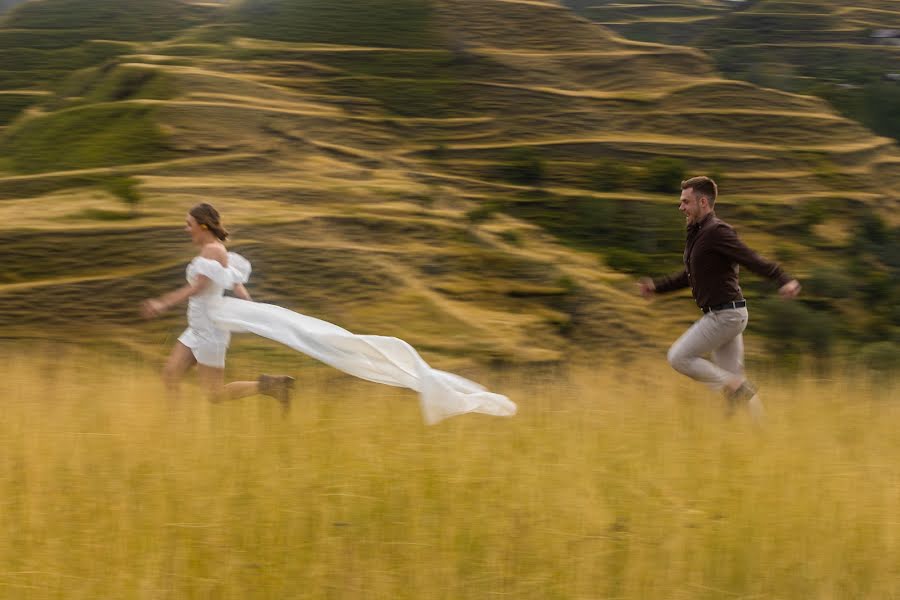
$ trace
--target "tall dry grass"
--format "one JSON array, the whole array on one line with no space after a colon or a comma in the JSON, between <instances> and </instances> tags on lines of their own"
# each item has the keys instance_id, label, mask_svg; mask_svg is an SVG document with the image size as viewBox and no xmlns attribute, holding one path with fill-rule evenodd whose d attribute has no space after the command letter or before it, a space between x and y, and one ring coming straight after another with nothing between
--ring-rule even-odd
<instances>
[{"instance_id":1,"label":"tall dry grass","mask_svg":"<svg viewBox=\"0 0 900 600\"><path fill-rule=\"evenodd\" d=\"M282 420L275 403L258 397L216 407L189 393L177 403L166 399L150 367L86 355L25 356L6 353L0 424L0 592L1 598L208 598L449 599L472 598L897 598L900 594L900 411L896 387L859 378L772 378L764 382L770 418L764 430L755 429L744 414L728 421L714 396L670 372L664 362L555 374L486 374L482 379L519 401L521 413L512 420L466 415L429 428L422 425L413 393L343 378L326 370L304 369L294 412Z\"/></svg>"}]
</instances>

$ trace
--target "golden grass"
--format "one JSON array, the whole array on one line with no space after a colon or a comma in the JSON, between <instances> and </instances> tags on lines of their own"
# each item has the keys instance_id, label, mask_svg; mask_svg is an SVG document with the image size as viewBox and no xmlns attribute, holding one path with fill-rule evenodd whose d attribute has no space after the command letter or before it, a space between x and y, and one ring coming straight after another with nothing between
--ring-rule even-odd
<instances>
[{"instance_id":1,"label":"golden grass","mask_svg":"<svg viewBox=\"0 0 900 600\"><path fill-rule=\"evenodd\" d=\"M0 423L0 499L0 598L536 598L889 598L900 594L900 416L897 388L860 379L772 378L765 383L770 420L763 430L754 429L745 415L726 421L716 398L669 371L663 360L627 367L609 365L587 372L545 374L480 373L480 379L517 400L521 414L509 420L468 414L429 428L422 425L414 393L348 379L328 369L303 367L295 411L283 421L273 403L257 397L215 407L189 393L178 403L166 400L150 368L84 354L53 351L43 355L4 352L4 415ZM253 373L254 362L243 361L236 375Z\"/></svg>"}]
</instances>

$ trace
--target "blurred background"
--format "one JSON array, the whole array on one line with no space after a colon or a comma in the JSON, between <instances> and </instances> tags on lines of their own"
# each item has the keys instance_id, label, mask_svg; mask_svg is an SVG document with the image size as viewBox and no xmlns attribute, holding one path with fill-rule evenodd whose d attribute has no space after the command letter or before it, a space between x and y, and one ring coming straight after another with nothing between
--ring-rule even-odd
<instances>
[{"instance_id":1,"label":"blurred background","mask_svg":"<svg viewBox=\"0 0 900 600\"><path fill-rule=\"evenodd\" d=\"M4 364L4 410L0 428L0 598L538 598L888 598L900 595L900 410L896 402L900 344L900 7L897 1L648 0L0 0L0 364ZM263 339L236 335L228 360L229 377L281 369L299 376L298 408L284 421L265 399L209 407L196 392L179 404L166 400L156 372L186 323L180 308L151 323L138 319L139 302L178 287L195 251L183 229L186 211L199 201L215 204L232 236L230 247L254 263L249 289L255 298L325 319L355 332L398 336L412 343L433 366L473 376L519 403L520 415L508 420L467 415L426 430L411 392L355 381ZM805 286L799 299L783 303L771 283L745 272L741 281L750 305L747 360L767 395L769 426L756 431L745 416L724 420L719 398L668 368L665 349L699 314L687 291L645 302L636 294L636 279L680 270L685 231L678 205L681 180L703 173L719 181L717 211L758 252L779 262Z\"/></svg>"},{"instance_id":2,"label":"blurred background","mask_svg":"<svg viewBox=\"0 0 900 600\"><path fill-rule=\"evenodd\" d=\"M721 184L719 212L759 252L777 260L806 285L798 303L778 302L771 284L746 273L743 281L752 310L749 353L758 360L851 356L882 369L900 354L899 216L900 15L894 2L867 3L687 0L683 3L582 1L266 0L195 2L176 0L6 0L0 33L0 229L6 267L0 275L0 325L7 339L97 338L152 355L164 352L184 321L179 313L152 325L135 320L138 302L178 284L192 251L181 228L186 210L199 201L213 202L234 234L233 248L252 259L254 297L329 319L355 331L396 334L435 357L485 364L551 364L665 347L696 315L687 293L647 305L634 295L634 278L679 270L684 234L677 203L681 179L707 173Z\"/></svg>"}]
</instances>

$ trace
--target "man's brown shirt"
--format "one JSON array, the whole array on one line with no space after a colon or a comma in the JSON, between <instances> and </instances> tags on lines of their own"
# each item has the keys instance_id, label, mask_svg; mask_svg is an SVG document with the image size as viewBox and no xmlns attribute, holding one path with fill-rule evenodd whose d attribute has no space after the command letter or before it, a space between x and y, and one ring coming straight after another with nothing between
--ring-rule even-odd
<instances>
[{"instance_id":1,"label":"man's brown shirt","mask_svg":"<svg viewBox=\"0 0 900 600\"><path fill-rule=\"evenodd\" d=\"M746 246L739 238L731 226L710 213L699 222L688 226L684 261L685 267L681 272L654 280L657 293L673 291L690 286L697 305L701 308L719 305L744 299L738 281L739 264L759 275L776 281L780 287L792 280L776 263L765 260Z\"/></svg>"}]
</instances>

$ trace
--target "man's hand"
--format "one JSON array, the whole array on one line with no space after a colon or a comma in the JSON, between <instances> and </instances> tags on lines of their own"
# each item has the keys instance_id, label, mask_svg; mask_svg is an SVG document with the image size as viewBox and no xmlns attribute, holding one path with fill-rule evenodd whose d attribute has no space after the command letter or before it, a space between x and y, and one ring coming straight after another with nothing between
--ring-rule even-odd
<instances>
[{"instance_id":1,"label":"man's hand","mask_svg":"<svg viewBox=\"0 0 900 600\"><path fill-rule=\"evenodd\" d=\"M639 289L639 293L643 298L648 299L652 298L655 294L656 289L652 279L645 277L639 280L637 284Z\"/></svg>"},{"instance_id":2,"label":"man's hand","mask_svg":"<svg viewBox=\"0 0 900 600\"><path fill-rule=\"evenodd\" d=\"M794 279L783 285L779 290L779 293L783 299L792 299L798 296L801 289L801 285L798 280Z\"/></svg>"}]
</instances>

